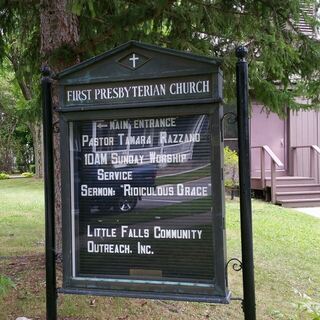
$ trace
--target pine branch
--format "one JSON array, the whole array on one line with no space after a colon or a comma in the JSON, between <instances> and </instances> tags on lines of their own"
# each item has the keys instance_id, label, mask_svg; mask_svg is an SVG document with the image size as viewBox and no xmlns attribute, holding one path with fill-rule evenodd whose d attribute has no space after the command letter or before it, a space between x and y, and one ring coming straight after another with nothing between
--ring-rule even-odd
<instances>
[{"instance_id":1,"label":"pine branch","mask_svg":"<svg viewBox=\"0 0 320 320\"><path fill-rule=\"evenodd\" d=\"M113 37L114 33L117 29L115 25L108 27L104 32L90 39L88 39L80 43L75 49L75 53L81 55L88 52L88 50L93 50L99 45L106 42L109 39ZM150 10L147 10L147 14L141 14L139 18L135 20L134 26L139 26L142 23L149 20L156 19L162 15L162 11L155 7ZM117 21L128 21L128 23L122 26L122 30L124 30L134 27L130 24L130 19L127 19L128 15L128 12L124 12L123 14L117 17ZM168 0L164 6L163 4L163 8L169 7L174 4L175 0ZM99 22L105 22L105 20L90 17L86 16L86 17ZM136 0L131 3L136 4Z\"/></svg>"}]
</instances>

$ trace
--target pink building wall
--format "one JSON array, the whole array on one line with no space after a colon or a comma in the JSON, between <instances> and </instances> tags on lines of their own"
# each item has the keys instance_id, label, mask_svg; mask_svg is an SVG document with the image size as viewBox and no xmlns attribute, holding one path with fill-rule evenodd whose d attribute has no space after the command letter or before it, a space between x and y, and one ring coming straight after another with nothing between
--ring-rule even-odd
<instances>
[{"instance_id":1,"label":"pink building wall","mask_svg":"<svg viewBox=\"0 0 320 320\"><path fill-rule=\"evenodd\" d=\"M320 146L320 112L313 110L309 110L307 111L299 111L290 113L290 141L291 146L316 145ZM310 150L307 148L303 149L298 149L294 159L293 160L295 165L293 170L294 175L303 176L308 176L310 173ZM320 176L320 156L317 156L316 160L316 173L318 179Z\"/></svg>"},{"instance_id":2,"label":"pink building wall","mask_svg":"<svg viewBox=\"0 0 320 320\"><path fill-rule=\"evenodd\" d=\"M284 172L287 168L287 122L285 119L281 119L274 113L267 113L262 104L254 103L252 106L250 122L250 131L251 147L268 145L271 149L284 165L282 168L277 168L278 171ZM260 149L251 149L251 160L252 176L260 176ZM270 172L271 164L270 158L266 155L265 162L267 173Z\"/></svg>"},{"instance_id":3,"label":"pink building wall","mask_svg":"<svg viewBox=\"0 0 320 320\"><path fill-rule=\"evenodd\" d=\"M309 148L301 149L297 149L294 159L291 146L297 146L318 145L320 148L320 111L312 110L290 112L286 119L280 119L277 114L267 112L260 103L254 103L252 107L250 123L250 134L251 146L260 146L265 145L269 146L274 153L285 166L277 169L279 175L293 174L297 176L310 176L310 152ZM251 149L251 165L252 177L256 177L260 176L260 149ZM316 178L320 180L320 155L316 155ZM266 169L270 174L270 159L266 155Z\"/></svg>"}]
</instances>

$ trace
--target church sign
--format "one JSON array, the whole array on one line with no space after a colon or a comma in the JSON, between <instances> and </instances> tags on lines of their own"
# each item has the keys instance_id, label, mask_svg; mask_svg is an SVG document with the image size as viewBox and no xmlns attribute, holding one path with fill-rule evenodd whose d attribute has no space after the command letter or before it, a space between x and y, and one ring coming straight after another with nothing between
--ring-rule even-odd
<instances>
[{"instance_id":1,"label":"church sign","mask_svg":"<svg viewBox=\"0 0 320 320\"><path fill-rule=\"evenodd\" d=\"M119 47L64 71L58 75L60 95L60 116L62 192L63 244L63 293L88 294L228 303L230 298L226 278L225 228L223 187L223 149L221 124L222 114L222 77L219 60L208 58L131 41Z\"/></svg>"}]
</instances>

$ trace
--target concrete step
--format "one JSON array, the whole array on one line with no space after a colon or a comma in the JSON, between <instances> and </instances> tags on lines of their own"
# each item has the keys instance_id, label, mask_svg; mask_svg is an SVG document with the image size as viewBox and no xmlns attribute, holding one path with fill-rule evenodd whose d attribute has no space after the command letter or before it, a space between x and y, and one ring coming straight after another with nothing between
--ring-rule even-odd
<instances>
[{"instance_id":1,"label":"concrete step","mask_svg":"<svg viewBox=\"0 0 320 320\"><path fill-rule=\"evenodd\" d=\"M310 199L316 199L320 198L320 190L318 191L300 191L282 192L277 192L276 195L276 199L277 201L295 199L299 200Z\"/></svg>"},{"instance_id":2,"label":"concrete step","mask_svg":"<svg viewBox=\"0 0 320 320\"><path fill-rule=\"evenodd\" d=\"M287 192L304 191L320 191L320 184L288 184L286 185L277 185L277 192Z\"/></svg>"},{"instance_id":3,"label":"concrete step","mask_svg":"<svg viewBox=\"0 0 320 320\"><path fill-rule=\"evenodd\" d=\"M313 207L320 207L320 198L316 198L312 199L299 199L281 200L277 202L284 207L294 208Z\"/></svg>"}]
</instances>

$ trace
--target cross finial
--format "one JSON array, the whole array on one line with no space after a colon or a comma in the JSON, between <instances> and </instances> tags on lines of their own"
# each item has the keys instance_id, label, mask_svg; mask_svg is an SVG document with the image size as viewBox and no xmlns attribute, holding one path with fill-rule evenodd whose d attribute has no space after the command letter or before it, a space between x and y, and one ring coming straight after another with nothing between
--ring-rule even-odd
<instances>
[{"instance_id":1,"label":"cross finial","mask_svg":"<svg viewBox=\"0 0 320 320\"><path fill-rule=\"evenodd\" d=\"M130 59L129 57L129 60L132 61L132 66L135 70L136 66L136 61L140 60L139 59L138 55L137 57L135 53L133 53Z\"/></svg>"}]
</instances>

